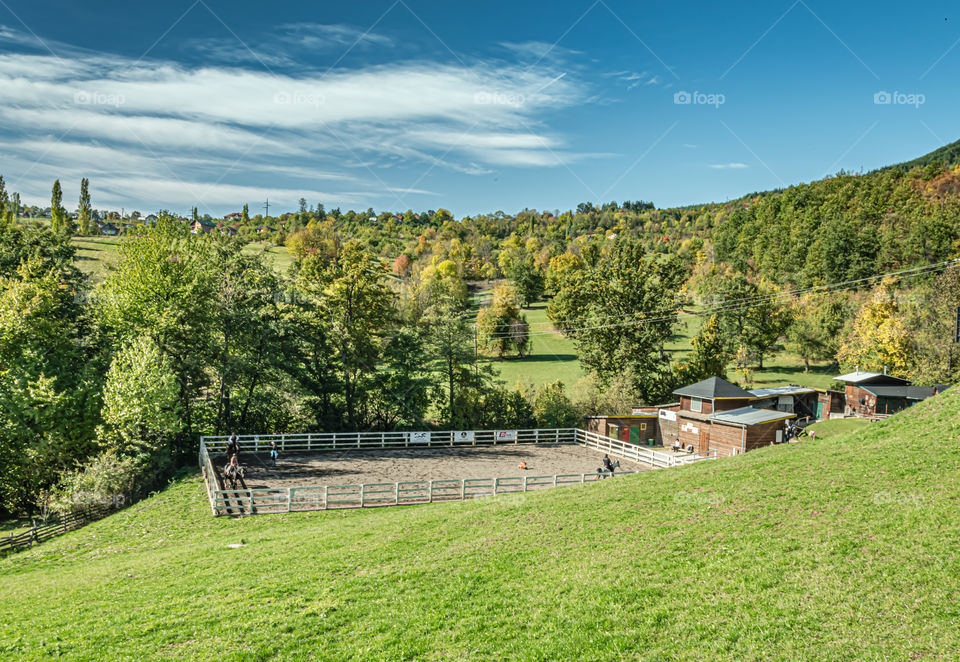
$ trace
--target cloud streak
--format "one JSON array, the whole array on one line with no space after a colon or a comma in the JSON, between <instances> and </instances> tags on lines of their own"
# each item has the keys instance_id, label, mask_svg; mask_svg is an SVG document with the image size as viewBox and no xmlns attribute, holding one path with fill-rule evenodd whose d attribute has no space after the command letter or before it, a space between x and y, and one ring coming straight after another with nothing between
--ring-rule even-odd
<instances>
[{"instance_id":1,"label":"cloud streak","mask_svg":"<svg viewBox=\"0 0 960 662\"><path fill-rule=\"evenodd\" d=\"M0 137L4 138L5 174L12 181L34 182L37 175L69 177L97 175L121 198L123 175L132 173L128 207L140 201L148 208L181 200L190 204L223 204L225 195L252 195L270 191L272 199L293 204L302 192L347 201L347 194L308 187L317 179L352 181L390 201L394 192L428 195L432 192L403 181L387 185L370 175L371 167L402 166L414 171L437 167L463 173L486 174L498 168L557 166L587 157L568 148L564 138L546 130L548 114L579 102L586 97L585 84L555 68L479 62L452 65L413 61L318 73L276 73L238 66L190 66L168 61L134 61L124 57L74 50L66 60L45 53L0 53ZM302 24L279 27L291 40L308 48L316 38L332 43L358 40L368 46L388 46L388 37L358 33L345 26ZM281 187L223 184L258 175L287 179ZM147 186L149 170L175 173L182 186ZM0 37L8 42L26 39L3 28ZM23 190L24 195L43 196L45 191ZM200 198L188 201L183 190Z\"/></svg>"}]
</instances>

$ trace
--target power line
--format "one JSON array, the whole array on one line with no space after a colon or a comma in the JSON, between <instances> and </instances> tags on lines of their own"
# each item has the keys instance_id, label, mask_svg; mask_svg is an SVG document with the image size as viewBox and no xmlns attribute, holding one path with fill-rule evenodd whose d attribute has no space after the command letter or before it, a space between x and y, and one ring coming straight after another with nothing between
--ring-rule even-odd
<instances>
[{"instance_id":1,"label":"power line","mask_svg":"<svg viewBox=\"0 0 960 662\"><path fill-rule=\"evenodd\" d=\"M820 293L837 292L852 289L855 285L892 276L901 276L906 274L919 275L923 273L934 273L942 269L954 268L960 266L960 259L920 267L818 286L792 290L785 290L769 295L759 296L723 301L697 312L678 311L674 309L667 309L655 311L647 311L631 314L632 316L671 313L660 317L645 317L638 319L632 319L615 323L580 327L571 327L549 331L538 331L528 334L529 337L581 331L634 326L658 322L671 321L682 315L697 317L704 317L718 313L734 310L744 310L785 298L791 298L797 295L816 291ZM626 316L606 316L601 318L579 318L582 319L622 319ZM488 336L492 338L513 337L508 332Z\"/></svg>"},{"instance_id":2,"label":"power line","mask_svg":"<svg viewBox=\"0 0 960 662\"><path fill-rule=\"evenodd\" d=\"M932 272L944 267L960 265L960 259L954 259L934 264L860 278L828 284L790 290L782 290L768 294L760 294L744 298L722 300L711 305L714 306L723 306L740 302L764 302L781 298L787 298L819 290L830 291L834 288L878 280L892 276L900 276L909 274L919 275L913 272ZM585 320L595 321L605 319L622 319L627 316L634 317L645 315L667 313L676 309L672 308L659 309L661 310L643 311L622 315L613 315L597 317L589 316L567 320L568 323ZM535 322L530 325L552 325L552 322Z\"/></svg>"}]
</instances>

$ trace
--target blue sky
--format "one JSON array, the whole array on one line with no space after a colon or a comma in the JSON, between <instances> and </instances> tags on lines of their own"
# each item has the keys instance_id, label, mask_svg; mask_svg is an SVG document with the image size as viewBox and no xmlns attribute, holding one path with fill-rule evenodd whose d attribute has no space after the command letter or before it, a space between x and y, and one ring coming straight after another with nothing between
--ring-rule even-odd
<instances>
[{"instance_id":1,"label":"blue sky","mask_svg":"<svg viewBox=\"0 0 960 662\"><path fill-rule=\"evenodd\" d=\"M186 211L196 204L202 213L221 215L248 203L255 212L269 196L272 212L292 210L302 196L313 206L399 210L449 208L456 216L500 210L568 209L583 201L652 200L660 207L714 201L824 177L841 169L860 171L912 158L957 139L960 14L953 3L875 3L859 7L809 0L749 4L593 1L453 3L406 0L367 2L222 2L211 0L147 3L0 0L0 172L28 203L48 204L52 180L62 179L67 206L74 207L81 177L90 177L94 207Z\"/></svg>"}]
</instances>

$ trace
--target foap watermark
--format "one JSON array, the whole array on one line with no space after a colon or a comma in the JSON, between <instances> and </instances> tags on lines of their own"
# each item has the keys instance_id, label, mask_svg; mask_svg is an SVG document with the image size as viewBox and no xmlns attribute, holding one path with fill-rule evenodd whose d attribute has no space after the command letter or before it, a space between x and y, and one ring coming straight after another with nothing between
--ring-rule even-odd
<instances>
[{"instance_id":1,"label":"foap watermark","mask_svg":"<svg viewBox=\"0 0 960 662\"><path fill-rule=\"evenodd\" d=\"M525 104L526 99L523 94L516 93L494 92L479 92L474 95L474 103L481 105L494 105L515 107L519 107Z\"/></svg>"},{"instance_id":2,"label":"foap watermark","mask_svg":"<svg viewBox=\"0 0 960 662\"><path fill-rule=\"evenodd\" d=\"M318 107L326 103L324 95L310 91L278 91L274 96L274 103L280 105L304 105Z\"/></svg>"},{"instance_id":3,"label":"foap watermark","mask_svg":"<svg viewBox=\"0 0 960 662\"><path fill-rule=\"evenodd\" d=\"M709 506L719 506L725 502L724 496L710 492L680 492L674 495L674 503L678 505Z\"/></svg>"},{"instance_id":4,"label":"foap watermark","mask_svg":"<svg viewBox=\"0 0 960 662\"><path fill-rule=\"evenodd\" d=\"M692 92L684 91L679 91L673 94L673 100L675 105L702 105L713 106L718 109L720 105L725 104L726 99L724 94L720 93L709 93L697 91Z\"/></svg>"},{"instance_id":5,"label":"foap watermark","mask_svg":"<svg viewBox=\"0 0 960 662\"><path fill-rule=\"evenodd\" d=\"M74 505L79 506L99 506L117 509L122 508L126 502L126 496L122 494L108 495L99 494L94 492L85 492L81 491L71 495L71 500Z\"/></svg>"},{"instance_id":6,"label":"foap watermark","mask_svg":"<svg viewBox=\"0 0 960 662\"><path fill-rule=\"evenodd\" d=\"M877 505L920 506L924 505L926 499L921 495L912 493L908 494L888 490L877 492L873 495L873 503Z\"/></svg>"},{"instance_id":7,"label":"foap watermark","mask_svg":"<svg viewBox=\"0 0 960 662\"><path fill-rule=\"evenodd\" d=\"M94 105L118 107L125 104L125 96L121 94L114 94L95 91L79 90L75 92L73 100L76 105Z\"/></svg>"},{"instance_id":8,"label":"foap watermark","mask_svg":"<svg viewBox=\"0 0 960 662\"><path fill-rule=\"evenodd\" d=\"M917 108L921 105L925 104L926 98L924 94L920 93L906 93L898 91L891 92L883 91L879 91L873 94L873 101L875 105L887 105L910 106Z\"/></svg>"}]
</instances>

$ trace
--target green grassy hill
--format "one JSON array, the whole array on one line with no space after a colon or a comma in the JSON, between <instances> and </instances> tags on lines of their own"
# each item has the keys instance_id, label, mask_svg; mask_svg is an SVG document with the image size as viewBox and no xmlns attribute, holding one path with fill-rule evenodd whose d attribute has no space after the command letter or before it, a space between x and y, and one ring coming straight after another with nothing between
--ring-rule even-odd
<instances>
[{"instance_id":1,"label":"green grassy hill","mask_svg":"<svg viewBox=\"0 0 960 662\"><path fill-rule=\"evenodd\" d=\"M0 658L137 659L531 659L846 660L957 659L960 655L960 558L955 551L960 532L960 390L927 401L898 416L823 440L763 449L738 457L532 494L430 506L212 519L198 478L187 476L157 495L107 519L0 562Z\"/></svg>"}]
</instances>

